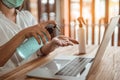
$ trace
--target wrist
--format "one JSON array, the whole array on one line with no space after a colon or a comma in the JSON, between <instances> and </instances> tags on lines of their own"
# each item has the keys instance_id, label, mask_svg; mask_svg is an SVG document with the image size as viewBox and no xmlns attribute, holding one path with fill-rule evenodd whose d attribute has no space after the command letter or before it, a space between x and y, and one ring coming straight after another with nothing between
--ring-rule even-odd
<instances>
[{"instance_id":1,"label":"wrist","mask_svg":"<svg viewBox=\"0 0 120 80\"><path fill-rule=\"evenodd\" d=\"M47 43L42 47L41 47L40 51L41 51L43 55L47 55L48 54L57 48L57 45L55 44L51 41L50 41Z\"/></svg>"},{"instance_id":2,"label":"wrist","mask_svg":"<svg viewBox=\"0 0 120 80\"><path fill-rule=\"evenodd\" d=\"M41 46L40 51L41 56L46 56L48 53L45 52L43 46L42 48Z\"/></svg>"},{"instance_id":3,"label":"wrist","mask_svg":"<svg viewBox=\"0 0 120 80\"><path fill-rule=\"evenodd\" d=\"M25 34L26 36L26 31L23 30L19 32L19 34L24 40L26 38Z\"/></svg>"},{"instance_id":4,"label":"wrist","mask_svg":"<svg viewBox=\"0 0 120 80\"><path fill-rule=\"evenodd\" d=\"M42 56L46 56L46 55L41 49L43 48L41 47L36 53L38 57Z\"/></svg>"}]
</instances>

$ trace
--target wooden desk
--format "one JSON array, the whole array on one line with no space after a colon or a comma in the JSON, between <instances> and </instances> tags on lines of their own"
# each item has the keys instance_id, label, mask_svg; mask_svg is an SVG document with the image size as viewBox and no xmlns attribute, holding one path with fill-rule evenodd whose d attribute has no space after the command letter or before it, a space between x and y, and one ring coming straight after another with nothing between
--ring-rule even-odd
<instances>
[{"instance_id":1,"label":"wooden desk","mask_svg":"<svg viewBox=\"0 0 120 80\"><path fill-rule=\"evenodd\" d=\"M69 55L67 54L72 55L78 53L78 45L74 45L74 46L63 47L63 48L61 47L57 49L49 55L48 56L36 59L30 62L28 62L28 63L18 67L14 70L0 77L0 80L41 80L39 79L27 78L26 75L26 73L35 68L38 66L42 65L42 64L47 62L48 61L52 60L55 56L60 55ZM99 65L99 67L95 75L92 75L89 80L120 80L120 47L108 47L102 60ZM80 55L82 56L86 56L90 57L91 56L93 57L94 56L96 52L98 47L96 46L87 46L87 54L85 55Z\"/></svg>"}]
</instances>

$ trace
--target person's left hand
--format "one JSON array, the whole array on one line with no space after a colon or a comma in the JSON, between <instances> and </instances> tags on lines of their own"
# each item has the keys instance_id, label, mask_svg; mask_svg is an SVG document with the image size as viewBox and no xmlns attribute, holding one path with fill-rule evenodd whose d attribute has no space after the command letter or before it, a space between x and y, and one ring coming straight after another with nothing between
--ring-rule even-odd
<instances>
[{"instance_id":1,"label":"person's left hand","mask_svg":"<svg viewBox=\"0 0 120 80\"><path fill-rule=\"evenodd\" d=\"M79 42L74 39L67 37L63 35L59 35L61 36L58 36L52 39L52 43L55 45L60 46L66 46L75 44L79 44Z\"/></svg>"},{"instance_id":2,"label":"person's left hand","mask_svg":"<svg viewBox=\"0 0 120 80\"><path fill-rule=\"evenodd\" d=\"M56 37L55 37L50 41L44 45L41 49L41 52L45 55L49 54L49 53L57 48L57 47L61 46L64 47L62 46L67 46L75 44L79 44L78 41L75 40L71 38L61 35Z\"/></svg>"}]
</instances>

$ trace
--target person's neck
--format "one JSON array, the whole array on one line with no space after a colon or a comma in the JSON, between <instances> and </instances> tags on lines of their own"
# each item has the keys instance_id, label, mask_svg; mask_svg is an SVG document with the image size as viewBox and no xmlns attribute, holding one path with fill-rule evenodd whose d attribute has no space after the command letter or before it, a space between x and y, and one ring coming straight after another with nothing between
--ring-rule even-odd
<instances>
[{"instance_id":1,"label":"person's neck","mask_svg":"<svg viewBox=\"0 0 120 80\"><path fill-rule=\"evenodd\" d=\"M12 18L16 16L16 13L15 8L12 8L10 9L7 7L0 1L0 11L8 18Z\"/></svg>"}]
</instances>

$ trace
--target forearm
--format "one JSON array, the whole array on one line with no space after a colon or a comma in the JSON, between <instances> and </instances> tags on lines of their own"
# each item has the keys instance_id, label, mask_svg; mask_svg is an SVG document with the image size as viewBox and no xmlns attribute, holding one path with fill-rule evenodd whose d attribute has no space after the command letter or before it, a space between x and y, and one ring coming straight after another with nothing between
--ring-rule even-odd
<instances>
[{"instance_id":1,"label":"forearm","mask_svg":"<svg viewBox=\"0 0 120 80\"><path fill-rule=\"evenodd\" d=\"M2 46L0 48L0 66L3 66L10 58L14 53L16 49L25 39L25 37L24 37L22 32L21 32L17 34L12 38L12 39Z\"/></svg>"}]
</instances>

